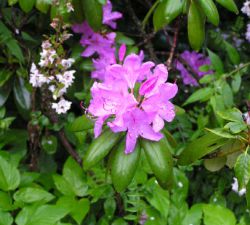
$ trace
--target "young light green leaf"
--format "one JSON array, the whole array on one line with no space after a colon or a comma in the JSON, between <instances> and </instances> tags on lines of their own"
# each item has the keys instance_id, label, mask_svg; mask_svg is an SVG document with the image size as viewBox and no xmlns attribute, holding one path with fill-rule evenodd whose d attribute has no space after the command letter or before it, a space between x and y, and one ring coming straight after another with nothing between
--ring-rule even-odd
<instances>
[{"instance_id":1,"label":"young light green leaf","mask_svg":"<svg viewBox=\"0 0 250 225\"><path fill-rule=\"evenodd\" d=\"M12 165L8 162L1 156L0 157L0 189L5 190L3 191L15 190L18 186L20 183L20 174L18 170Z\"/></svg>"},{"instance_id":2,"label":"young light green leaf","mask_svg":"<svg viewBox=\"0 0 250 225\"><path fill-rule=\"evenodd\" d=\"M213 67L218 74L223 74L224 72L224 67L222 61L218 55L211 51L212 50L207 49L211 63Z\"/></svg>"},{"instance_id":3,"label":"young light green leaf","mask_svg":"<svg viewBox=\"0 0 250 225\"><path fill-rule=\"evenodd\" d=\"M69 157L65 164L63 168L63 176L68 183L70 184L76 195L81 197L87 194L87 191L88 187L86 183L86 178L82 169L73 158Z\"/></svg>"},{"instance_id":4,"label":"young light green leaf","mask_svg":"<svg viewBox=\"0 0 250 225\"><path fill-rule=\"evenodd\" d=\"M19 189L14 195L14 200L18 202L31 204L32 203L46 203L54 199L54 195L53 195L46 191L40 188L26 187L25 188Z\"/></svg>"},{"instance_id":5,"label":"young light green leaf","mask_svg":"<svg viewBox=\"0 0 250 225\"><path fill-rule=\"evenodd\" d=\"M239 189L245 188L248 183L250 179L250 157L246 150L245 152L238 156L234 169L235 171L235 176L237 177L239 185Z\"/></svg>"},{"instance_id":6,"label":"young light green leaf","mask_svg":"<svg viewBox=\"0 0 250 225\"><path fill-rule=\"evenodd\" d=\"M236 225L236 219L233 212L230 210L219 205L205 204L203 205L204 221L204 225Z\"/></svg>"},{"instance_id":7,"label":"young light green leaf","mask_svg":"<svg viewBox=\"0 0 250 225\"><path fill-rule=\"evenodd\" d=\"M183 105L185 105L193 103L199 101L205 101L209 99L213 93L213 89L209 87L205 87L207 88L203 88L196 91L185 101Z\"/></svg>"},{"instance_id":8,"label":"young light green leaf","mask_svg":"<svg viewBox=\"0 0 250 225\"><path fill-rule=\"evenodd\" d=\"M240 57L239 53L236 48L229 43L230 42L224 41L226 51L228 55L230 60L234 65L238 65L240 62Z\"/></svg>"},{"instance_id":9,"label":"young light green leaf","mask_svg":"<svg viewBox=\"0 0 250 225\"><path fill-rule=\"evenodd\" d=\"M10 213L0 211L0 225L12 225L13 223L13 219Z\"/></svg>"}]
</instances>

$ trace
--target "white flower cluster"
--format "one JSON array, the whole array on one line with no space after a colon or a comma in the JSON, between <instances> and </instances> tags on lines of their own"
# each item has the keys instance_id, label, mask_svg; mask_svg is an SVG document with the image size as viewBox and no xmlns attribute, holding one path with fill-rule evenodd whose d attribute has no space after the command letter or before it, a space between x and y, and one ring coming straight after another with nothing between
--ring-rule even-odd
<instances>
[{"instance_id":1,"label":"white flower cluster","mask_svg":"<svg viewBox=\"0 0 250 225\"><path fill-rule=\"evenodd\" d=\"M245 1L242 8L241 9L242 13L246 14L249 18L250 16L250 0L246 0L248 1ZM250 24L247 25L247 30L245 34L245 36L248 42L250 42Z\"/></svg>"},{"instance_id":2,"label":"white flower cluster","mask_svg":"<svg viewBox=\"0 0 250 225\"><path fill-rule=\"evenodd\" d=\"M63 94L67 91L68 87L71 86L74 80L74 76L75 70L67 70L71 67L75 60L73 58L63 59L59 56L58 56L56 51L53 47L49 40L47 40L42 43L42 51L40 54L41 58L39 64L39 69L33 62L30 71L30 82L33 87L42 87L43 85L47 85L47 88L51 91L54 100L60 99L59 102L52 103L52 108L59 114L66 113L70 109L71 103L63 98Z\"/></svg>"},{"instance_id":3,"label":"white flower cluster","mask_svg":"<svg viewBox=\"0 0 250 225\"><path fill-rule=\"evenodd\" d=\"M242 6L241 11L249 17L250 17L250 1L248 0L245 2L244 1L243 8Z\"/></svg>"},{"instance_id":4,"label":"white flower cluster","mask_svg":"<svg viewBox=\"0 0 250 225\"><path fill-rule=\"evenodd\" d=\"M244 188L243 187L240 191L239 188L237 177L236 179L234 176L232 186L232 190L238 194L239 196L243 196L246 192L246 189Z\"/></svg>"}]
</instances>

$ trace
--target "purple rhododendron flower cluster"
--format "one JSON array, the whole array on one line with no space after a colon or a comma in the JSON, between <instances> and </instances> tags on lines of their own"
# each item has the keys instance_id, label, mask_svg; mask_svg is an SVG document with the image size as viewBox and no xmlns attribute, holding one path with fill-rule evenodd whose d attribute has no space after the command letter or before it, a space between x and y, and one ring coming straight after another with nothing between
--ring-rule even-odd
<instances>
[{"instance_id":1,"label":"purple rhododendron flower cluster","mask_svg":"<svg viewBox=\"0 0 250 225\"><path fill-rule=\"evenodd\" d=\"M102 34L94 32L86 21L81 24L76 24L72 26L73 32L82 34L80 42L85 49L82 53L82 57L90 57L97 53L98 58L93 59L94 70L92 73L92 77L100 80L104 80L105 76L106 66L116 63L115 53L116 51L115 47L115 43L116 33L113 32ZM115 20L122 18L122 14L118 12L112 12L112 5L110 1L111 0L107 0L106 4L103 7L103 24L107 25L114 29L116 28L116 24Z\"/></svg>"},{"instance_id":2,"label":"purple rhododendron flower cluster","mask_svg":"<svg viewBox=\"0 0 250 225\"><path fill-rule=\"evenodd\" d=\"M175 116L175 111L174 106L170 101L176 94L178 90L177 84L166 82L168 78L168 72L166 67L162 64L156 66L153 62L143 62L144 56L142 51L139 55L133 54L128 55L124 60L122 64L117 64L109 65L106 69L106 77L104 82L95 82L91 89L92 99L88 109L89 113L97 118L94 129L95 137L98 137L101 133L103 124L107 119L107 124L114 133L118 132L127 131L125 154L133 152L138 138L141 137L154 141L159 141L163 136L160 132L164 126L164 121L171 122ZM124 47L120 48L119 57L120 61L124 55Z\"/></svg>"},{"instance_id":3,"label":"purple rhododendron flower cluster","mask_svg":"<svg viewBox=\"0 0 250 225\"><path fill-rule=\"evenodd\" d=\"M210 74L213 72L210 70L205 72L201 71L200 72L200 67L206 65L210 65L211 63L209 58L204 56L203 54L198 53L194 51L190 52L191 51L184 51L180 56L180 60L176 60L176 69L180 71L181 72L181 76L183 80L183 83L187 85L196 86L198 85L197 78L201 78L205 75ZM191 73L196 73L192 75ZM193 76L196 75L196 77Z\"/></svg>"}]
</instances>

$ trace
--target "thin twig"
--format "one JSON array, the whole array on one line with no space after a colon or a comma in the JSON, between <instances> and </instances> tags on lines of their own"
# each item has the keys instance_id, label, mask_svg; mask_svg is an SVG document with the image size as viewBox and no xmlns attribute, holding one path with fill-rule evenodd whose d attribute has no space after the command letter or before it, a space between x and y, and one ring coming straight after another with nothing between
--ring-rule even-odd
<instances>
[{"instance_id":1,"label":"thin twig","mask_svg":"<svg viewBox=\"0 0 250 225\"><path fill-rule=\"evenodd\" d=\"M148 34L144 30L141 22L137 16L131 4L131 1L129 0L125 0L127 7L128 11L136 26L139 32L144 38L145 39L147 39ZM145 46L146 50L147 49L151 59L155 61L158 61L157 57L154 52L154 48L152 42L149 40Z\"/></svg>"},{"instance_id":2,"label":"thin twig","mask_svg":"<svg viewBox=\"0 0 250 225\"><path fill-rule=\"evenodd\" d=\"M179 19L176 21L174 35L172 45L169 56L167 60L166 64L168 68L168 70L171 70L173 58L174 56L175 50L177 46L178 37L179 31L179 23L180 25Z\"/></svg>"}]
</instances>

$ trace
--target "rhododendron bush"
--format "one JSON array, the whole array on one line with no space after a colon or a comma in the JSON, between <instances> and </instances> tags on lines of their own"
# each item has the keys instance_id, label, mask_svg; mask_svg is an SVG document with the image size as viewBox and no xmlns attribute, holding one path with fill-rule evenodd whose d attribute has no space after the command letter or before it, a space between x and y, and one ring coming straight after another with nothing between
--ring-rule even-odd
<instances>
[{"instance_id":1,"label":"rhododendron bush","mask_svg":"<svg viewBox=\"0 0 250 225\"><path fill-rule=\"evenodd\" d=\"M128 224L153 225L250 225L250 220L250 96L249 91L250 55L250 0L123 0L0 0L0 7L0 209L0 225L124 225Z\"/></svg>"}]
</instances>

